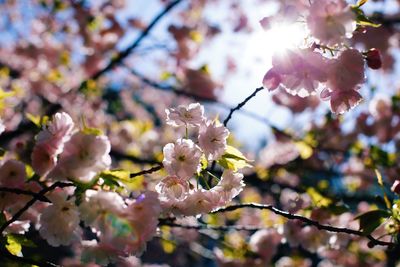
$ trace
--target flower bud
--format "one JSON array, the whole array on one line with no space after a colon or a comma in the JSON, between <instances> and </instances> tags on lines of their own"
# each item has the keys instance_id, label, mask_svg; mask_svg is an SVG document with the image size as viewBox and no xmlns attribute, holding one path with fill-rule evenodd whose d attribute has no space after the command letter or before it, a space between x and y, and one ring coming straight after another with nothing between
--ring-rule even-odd
<instances>
[{"instance_id":1,"label":"flower bud","mask_svg":"<svg viewBox=\"0 0 400 267\"><path fill-rule=\"evenodd\" d=\"M372 69L380 69L382 66L382 61L381 56L379 50L373 48L369 50L365 53L365 54L368 67L369 67Z\"/></svg>"}]
</instances>

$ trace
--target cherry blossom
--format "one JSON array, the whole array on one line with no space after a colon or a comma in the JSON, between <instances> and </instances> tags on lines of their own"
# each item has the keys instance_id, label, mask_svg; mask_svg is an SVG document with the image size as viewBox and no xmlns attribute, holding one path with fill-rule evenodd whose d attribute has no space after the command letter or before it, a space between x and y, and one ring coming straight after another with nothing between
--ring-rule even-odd
<instances>
[{"instance_id":1,"label":"cherry blossom","mask_svg":"<svg viewBox=\"0 0 400 267\"><path fill-rule=\"evenodd\" d=\"M64 144L69 140L73 132L74 124L71 117L67 113L64 112L60 113L56 113L53 117L52 121L47 125L43 126L43 130L39 132L36 138L36 144L33 150L32 156L32 165L34 170L39 174L44 176L48 174L55 166L57 162L57 156L62 152L64 148Z\"/></svg>"},{"instance_id":2,"label":"cherry blossom","mask_svg":"<svg viewBox=\"0 0 400 267\"><path fill-rule=\"evenodd\" d=\"M199 139L199 145L205 154L208 160L215 160L222 156L226 148L226 141L229 135L229 130L217 121L208 121L200 127L198 141Z\"/></svg>"},{"instance_id":3,"label":"cherry blossom","mask_svg":"<svg viewBox=\"0 0 400 267\"><path fill-rule=\"evenodd\" d=\"M332 112L341 114L355 107L362 101L362 96L357 92L359 86L364 80L364 61L362 55L358 50L352 49L346 49L339 55L338 59L333 60L330 66L328 76L328 83L327 81L328 88L323 90L321 93L321 97L323 100L330 99Z\"/></svg>"},{"instance_id":4,"label":"cherry blossom","mask_svg":"<svg viewBox=\"0 0 400 267\"><path fill-rule=\"evenodd\" d=\"M278 84L282 85L289 93L303 97L315 94L317 89L319 89L323 82L327 82L327 62L319 53L307 49L288 51L281 55L275 55L273 59L273 66L264 77L263 83L266 88L273 90L278 87Z\"/></svg>"},{"instance_id":5,"label":"cherry blossom","mask_svg":"<svg viewBox=\"0 0 400 267\"><path fill-rule=\"evenodd\" d=\"M163 163L164 167L170 175L175 175L182 179L188 179L194 175L199 170L200 166L200 160L202 153L200 148L189 139L179 139L174 143L170 143L166 145L163 149L164 158Z\"/></svg>"},{"instance_id":6,"label":"cherry blossom","mask_svg":"<svg viewBox=\"0 0 400 267\"><path fill-rule=\"evenodd\" d=\"M356 28L355 15L351 10L349 5L343 0L313 0L310 6L309 13L307 20L307 25L313 37L320 41L322 43L328 45L335 45L341 43L346 38L350 38L353 32Z\"/></svg>"},{"instance_id":7,"label":"cherry blossom","mask_svg":"<svg viewBox=\"0 0 400 267\"><path fill-rule=\"evenodd\" d=\"M49 244L53 246L68 245L75 241L79 241L79 234L80 230L79 225L79 212L74 202L75 198L67 199L68 196L65 192L61 191L59 192L54 192L51 198L52 204L45 208L40 217L39 223L40 223L39 233Z\"/></svg>"},{"instance_id":8,"label":"cherry blossom","mask_svg":"<svg viewBox=\"0 0 400 267\"><path fill-rule=\"evenodd\" d=\"M82 182L89 182L99 172L107 169L111 163L111 159L109 155L111 148L109 140L106 136L100 135L87 134L82 132L78 132L73 135L70 140L66 143L63 151L60 155L59 161L54 169L49 173L49 177L56 179L67 178L75 179Z\"/></svg>"},{"instance_id":9,"label":"cherry blossom","mask_svg":"<svg viewBox=\"0 0 400 267\"><path fill-rule=\"evenodd\" d=\"M13 188L18 188L22 186L25 181L26 175L26 170L25 166L22 162L15 160L10 159L3 163L0 167L0 185L5 186L7 186Z\"/></svg>"},{"instance_id":10,"label":"cherry blossom","mask_svg":"<svg viewBox=\"0 0 400 267\"><path fill-rule=\"evenodd\" d=\"M216 191L222 195L222 205L224 205L230 201L238 195L243 189L245 185L243 181L243 174L241 173L236 173L230 170L225 170L222 175L220 180L216 186L212 188L212 191Z\"/></svg>"},{"instance_id":11,"label":"cherry blossom","mask_svg":"<svg viewBox=\"0 0 400 267\"><path fill-rule=\"evenodd\" d=\"M280 244L282 237L276 230L272 229L265 229L255 232L250 238L249 245L251 250L256 253L260 255L264 260L269 261L270 261L276 252L277 250L277 246Z\"/></svg>"},{"instance_id":12,"label":"cherry blossom","mask_svg":"<svg viewBox=\"0 0 400 267\"><path fill-rule=\"evenodd\" d=\"M187 106L181 105L176 108L166 109L165 111L167 115L167 124L177 127L182 126L190 126L197 127L203 122L204 118L204 108L198 103L192 103Z\"/></svg>"}]
</instances>

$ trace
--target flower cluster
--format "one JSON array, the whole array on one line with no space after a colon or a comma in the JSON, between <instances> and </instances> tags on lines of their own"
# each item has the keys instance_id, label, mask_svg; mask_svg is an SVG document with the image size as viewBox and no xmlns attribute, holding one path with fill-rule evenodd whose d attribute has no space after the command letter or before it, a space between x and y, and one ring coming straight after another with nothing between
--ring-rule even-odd
<instances>
[{"instance_id":1,"label":"flower cluster","mask_svg":"<svg viewBox=\"0 0 400 267\"><path fill-rule=\"evenodd\" d=\"M156 192L147 191L135 198L124 199L121 194L102 186L105 182L103 172L107 171L111 164L110 150L111 146L108 137L102 134L96 129L85 126L79 131L69 114L62 112L56 114L43 127L36 137L36 141L31 154L31 165L34 173L28 182L26 167L22 162L12 159L5 160L0 167L0 186L15 190L27 190L37 194L41 190L40 184L57 181L68 187L55 188L46 196L45 200L51 203L42 202L31 206L28 213L12 223L5 229L4 234L22 234L29 230L32 222L38 230L40 235L51 246L81 245L81 261L86 262L94 262L104 265L132 255L139 255L144 251L146 244L156 233L161 206ZM29 199L26 195L21 194L3 193L0 198L1 208L5 213L6 219L10 218L18 212ZM87 240L87 232L89 228L95 238ZM81 220L86 228L81 227Z\"/></svg>"},{"instance_id":2,"label":"flower cluster","mask_svg":"<svg viewBox=\"0 0 400 267\"><path fill-rule=\"evenodd\" d=\"M230 202L234 197L238 195L244 186L242 174L228 169L224 170L221 178L215 186L211 188L209 177L216 178L213 174L207 172L206 168L209 162L223 159L227 148L227 139L229 135L228 129L216 120L212 121L204 118L204 108L197 103L166 110L167 123L175 127L186 127L186 137L178 139L176 142L165 145L163 152L164 156L163 165L168 174L168 176L158 183L156 187L164 212L179 215L195 215L203 213L207 213ZM196 144L188 135L189 126L195 130L193 134L197 140ZM193 186L194 181L197 185Z\"/></svg>"},{"instance_id":3,"label":"flower cluster","mask_svg":"<svg viewBox=\"0 0 400 267\"><path fill-rule=\"evenodd\" d=\"M270 91L280 88L295 96L305 97L316 94L320 90L320 99L325 100L330 100L331 109L334 113L341 114L355 107L362 101L362 97L358 91L364 80L364 66L365 60L371 69L378 69L382 65L378 49L371 49L363 53L347 46L345 42L349 40L356 29L357 21L356 12L362 12L358 6L351 6L343 0L313 0L308 8L303 7L300 11L293 14L286 19L293 21L306 16L306 27L310 36L305 36L307 41L303 48L296 48L273 56L272 67L265 75L263 79L263 85ZM265 29L273 18L265 18L260 22ZM285 6L285 10L290 7Z\"/></svg>"}]
</instances>

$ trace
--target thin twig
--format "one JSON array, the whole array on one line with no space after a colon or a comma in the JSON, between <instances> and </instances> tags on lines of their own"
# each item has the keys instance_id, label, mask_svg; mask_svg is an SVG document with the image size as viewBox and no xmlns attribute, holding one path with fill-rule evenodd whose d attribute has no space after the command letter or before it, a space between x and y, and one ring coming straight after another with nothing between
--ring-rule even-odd
<instances>
[{"instance_id":1,"label":"thin twig","mask_svg":"<svg viewBox=\"0 0 400 267\"><path fill-rule=\"evenodd\" d=\"M183 0L175 0L169 4L156 16L153 19L149 24L142 32L138 37L129 47L124 50L120 52L102 69L93 74L89 79L95 80L114 67L122 62L132 51L138 47L143 40L147 37L150 32L164 16L168 14L173 8L179 4ZM82 88L87 80L81 83L80 88Z\"/></svg>"},{"instance_id":2,"label":"thin twig","mask_svg":"<svg viewBox=\"0 0 400 267\"><path fill-rule=\"evenodd\" d=\"M0 233L1 233L11 224L19 219L21 215L31 207L35 202L39 200L39 196L43 196L47 193L53 190L58 187L61 188L72 186L74 186L74 184L70 183L60 182L56 182L49 187L42 189L38 194L38 196L34 196L31 200L26 203L24 207L23 207L17 212L16 212L12 218L4 223L0 228Z\"/></svg>"},{"instance_id":3,"label":"thin twig","mask_svg":"<svg viewBox=\"0 0 400 267\"><path fill-rule=\"evenodd\" d=\"M196 94L188 92L180 88L169 85L164 85L159 83L144 76L135 70L131 69L128 65L124 64L125 67L128 68L131 73L141 80L140 81L154 88L154 89L158 89L166 92L170 92L175 94L179 96L185 96L193 99L199 101L213 103L213 104L225 109L234 109L235 107L225 103L219 101L218 99L206 97ZM241 113L262 123L275 130L283 132L273 125L273 123L263 116L244 109L240 109Z\"/></svg>"},{"instance_id":4,"label":"thin twig","mask_svg":"<svg viewBox=\"0 0 400 267\"><path fill-rule=\"evenodd\" d=\"M0 187L0 192L12 193L15 194L22 195L26 195L36 197L40 201L51 203L51 201L46 197L35 192L24 190L16 188Z\"/></svg>"},{"instance_id":5,"label":"thin twig","mask_svg":"<svg viewBox=\"0 0 400 267\"><path fill-rule=\"evenodd\" d=\"M223 122L224 126L227 126L228 123L232 117L233 113L238 110L239 110L250 100L254 97L255 97L258 92L264 89L264 87L258 87L260 88L256 88L255 91L244 100L241 102L235 107L230 110L230 112L227 117Z\"/></svg>"},{"instance_id":6,"label":"thin twig","mask_svg":"<svg viewBox=\"0 0 400 267\"><path fill-rule=\"evenodd\" d=\"M274 207L273 205L267 205L252 203L245 203L241 204L234 205L219 209L213 212L213 214L237 210L238 209L245 208L264 209L269 210L276 214L292 220L295 219L299 220L305 223L316 227L320 230L325 230L330 232L343 233L360 236L363 237L367 237L370 241L370 245L392 246L396 244L395 243L378 240L373 237L369 234L367 235L361 231L351 229L343 227L336 227L328 225L322 224L318 222L297 214L292 214L286 211L283 211Z\"/></svg>"},{"instance_id":7,"label":"thin twig","mask_svg":"<svg viewBox=\"0 0 400 267\"><path fill-rule=\"evenodd\" d=\"M110 155L111 156L117 160L129 160L135 163L142 164L152 164L156 165L157 164L161 164L161 162L160 162L155 159L149 159L141 158L134 156L125 154L120 152L116 150L111 150Z\"/></svg>"},{"instance_id":8,"label":"thin twig","mask_svg":"<svg viewBox=\"0 0 400 267\"><path fill-rule=\"evenodd\" d=\"M146 170L141 171L136 173L132 173L130 174L130 178L132 178L146 174L150 174L158 171L162 169L164 167L161 164L159 165Z\"/></svg>"}]
</instances>

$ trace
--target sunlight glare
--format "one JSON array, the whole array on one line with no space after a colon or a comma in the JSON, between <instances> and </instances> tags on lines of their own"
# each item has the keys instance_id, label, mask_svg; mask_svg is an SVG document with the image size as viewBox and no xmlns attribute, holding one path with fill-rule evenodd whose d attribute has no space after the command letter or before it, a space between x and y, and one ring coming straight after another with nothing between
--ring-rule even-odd
<instances>
[{"instance_id":1,"label":"sunlight glare","mask_svg":"<svg viewBox=\"0 0 400 267\"><path fill-rule=\"evenodd\" d=\"M262 62L270 62L272 56L277 54L281 54L290 49L294 49L298 47L304 47L306 44L306 39L308 35L306 31L306 27L300 23L287 24L279 23L281 24L276 24L270 29L266 31L261 29L253 34L251 40L250 49L250 53L254 54L257 53Z\"/></svg>"},{"instance_id":2,"label":"sunlight glare","mask_svg":"<svg viewBox=\"0 0 400 267\"><path fill-rule=\"evenodd\" d=\"M294 23L292 24L286 24L276 25L266 32L264 32L264 36L262 37L262 41L260 40L264 45L264 49L268 49L271 54L281 53L289 49L303 46L307 35L303 26L299 23Z\"/></svg>"}]
</instances>

